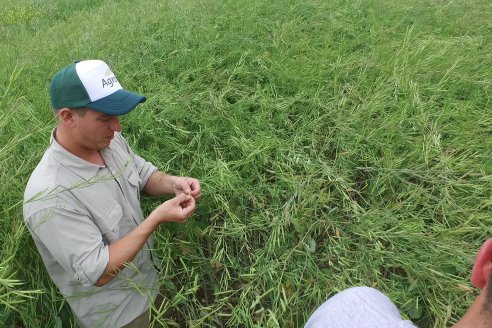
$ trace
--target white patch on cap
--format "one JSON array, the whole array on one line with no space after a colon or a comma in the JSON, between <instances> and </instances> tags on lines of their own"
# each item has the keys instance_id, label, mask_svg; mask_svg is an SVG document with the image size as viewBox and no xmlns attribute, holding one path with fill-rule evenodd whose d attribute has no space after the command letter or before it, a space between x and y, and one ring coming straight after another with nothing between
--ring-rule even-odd
<instances>
[{"instance_id":1,"label":"white patch on cap","mask_svg":"<svg viewBox=\"0 0 492 328\"><path fill-rule=\"evenodd\" d=\"M76 64L76 71L88 94L92 102L99 100L112 94L118 90L122 89L122 87L113 73L105 62L98 60L89 60L85 61L82 61Z\"/></svg>"}]
</instances>

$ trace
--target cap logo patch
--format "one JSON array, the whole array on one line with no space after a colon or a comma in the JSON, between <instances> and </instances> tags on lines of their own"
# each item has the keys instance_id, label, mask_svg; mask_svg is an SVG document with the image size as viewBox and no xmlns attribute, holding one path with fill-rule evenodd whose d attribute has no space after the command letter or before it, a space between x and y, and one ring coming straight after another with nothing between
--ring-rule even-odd
<instances>
[{"instance_id":1,"label":"cap logo patch","mask_svg":"<svg viewBox=\"0 0 492 328\"><path fill-rule=\"evenodd\" d=\"M104 88L106 86L113 87L114 84L119 82L118 81L117 78L115 76L105 79L103 77L102 82L102 87Z\"/></svg>"},{"instance_id":2,"label":"cap logo patch","mask_svg":"<svg viewBox=\"0 0 492 328\"><path fill-rule=\"evenodd\" d=\"M105 78L102 79L102 88L107 87L105 86L112 87L116 83L118 83L118 81L114 74L110 69L109 66L106 70L105 74Z\"/></svg>"}]
</instances>

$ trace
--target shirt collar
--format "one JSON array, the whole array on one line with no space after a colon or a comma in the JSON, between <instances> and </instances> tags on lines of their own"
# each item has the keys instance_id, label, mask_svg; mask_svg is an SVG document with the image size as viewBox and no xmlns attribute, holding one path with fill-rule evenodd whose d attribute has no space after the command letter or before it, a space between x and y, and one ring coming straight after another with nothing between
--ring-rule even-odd
<instances>
[{"instance_id":1,"label":"shirt collar","mask_svg":"<svg viewBox=\"0 0 492 328\"><path fill-rule=\"evenodd\" d=\"M59 164L72 172L88 181L96 176L99 170L105 167L87 161L73 154L60 145L55 138L56 128L51 132L50 143L50 149L53 153L55 159Z\"/></svg>"}]
</instances>

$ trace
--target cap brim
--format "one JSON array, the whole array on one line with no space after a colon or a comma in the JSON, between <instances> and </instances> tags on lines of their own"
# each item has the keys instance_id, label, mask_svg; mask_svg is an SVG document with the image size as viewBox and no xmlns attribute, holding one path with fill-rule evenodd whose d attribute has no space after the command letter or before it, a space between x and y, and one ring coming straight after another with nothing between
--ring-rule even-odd
<instances>
[{"instance_id":1,"label":"cap brim","mask_svg":"<svg viewBox=\"0 0 492 328\"><path fill-rule=\"evenodd\" d=\"M88 104L83 107L86 107L105 114L112 115L122 115L126 114L135 108L139 104L146 101L146 97L133 93L123 89L120 89L112 94L94 102Z\"/></svg>"}]
</instances>

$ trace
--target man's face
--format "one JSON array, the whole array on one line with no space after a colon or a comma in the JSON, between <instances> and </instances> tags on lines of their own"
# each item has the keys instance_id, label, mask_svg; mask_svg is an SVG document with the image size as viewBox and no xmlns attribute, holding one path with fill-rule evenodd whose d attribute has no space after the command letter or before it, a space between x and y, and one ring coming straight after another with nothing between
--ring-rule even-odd
<instances>
[{"instance_id":1,"label":"man's face","mask_svg":"<svg viewBox=\"0 0 492 328\"><path fill-rule=\"evenodd\" d=\"M114 131L118 132L121 131L121 127L118 116L113 116L105 114L89 109L80 115L74 112L74 117L73 115L74 123L73 136L78 143L84 148L94 150L100 150L108 147L114 136Z\"/></svg>"}]
</instances>

